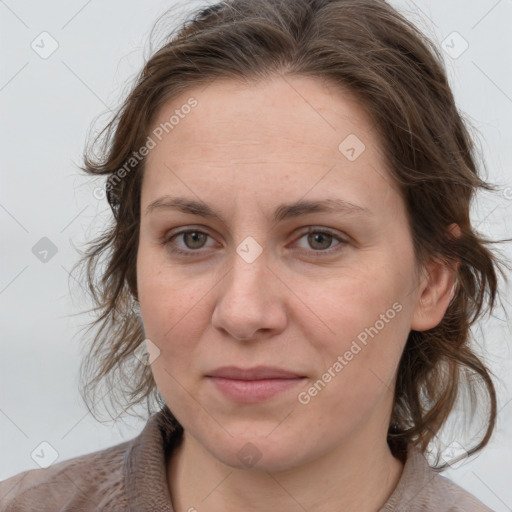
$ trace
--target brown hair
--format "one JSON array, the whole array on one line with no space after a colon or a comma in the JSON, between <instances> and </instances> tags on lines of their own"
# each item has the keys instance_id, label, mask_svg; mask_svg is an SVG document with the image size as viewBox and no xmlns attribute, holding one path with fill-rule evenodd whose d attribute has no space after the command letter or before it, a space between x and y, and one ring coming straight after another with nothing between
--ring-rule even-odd
<instances>
[{"instance_id":1,"label":"brown hair","mask_svg":"<svg viewBox=\"0 0 512 512\"><path fill-rule=\"evenodd\" d=\"M149 59L121 107L93 143L103 142L97 158L89 148L85 151L83 171L92 175L108 175L106 191L114 216L108 228L90 244L77 266L84 265L88 286L100 315L89 325L99 327L82 365L82 395L93 410L100 383L108 383L108 400L124 413L140 403L163 406L149 366L137 363L132 354L145 338L143 324L131 307L131 299L136 297L136 260L139 233L140 195L145 158L132 159L145 144L156 114L164 104L189 87L225 78L247 82L277 76L307 76L328 80L352 92L360 100L384 140L384 158L405 199L417 262L423 266L432 256L448 262L458 262L456 293L439 325L425 332L411 331L399 364L388 441L396 450L412 442L424 452L454 408L462 384L466 378L474 406L477 387L486 391L490 402L484 434L468 455L486 446L496 422L496 394L490 372L470 346L471 326L488 309L491 314L497 295L497 268L503 273L496 256L485 246L492 242L482 237L470 224L470 203L477 189L496 190L478 175L473 143L449 87L442 57L435 45L410 22L383 0L228 0L196 12ZM456 222L462 230L459 237L450 234L447 227ZM105 257L105 267L98 271L100 257Z\"/></svg>"}]
</instances>

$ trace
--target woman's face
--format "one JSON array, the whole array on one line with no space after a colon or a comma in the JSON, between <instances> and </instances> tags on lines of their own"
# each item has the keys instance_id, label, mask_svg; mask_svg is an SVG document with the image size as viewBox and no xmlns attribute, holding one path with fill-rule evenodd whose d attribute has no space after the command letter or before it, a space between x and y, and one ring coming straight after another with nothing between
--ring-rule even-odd
<instances>
[{"instance_id":1,"label":"woman's face","mask_svg":"<svg viewBox=\"0 0 512 512\"><path fill-rule=\"evenodd\" d=\"M162 108L150 134L155 144L148 154L141 196L141 225L137 264L137 285L145 333L156 356L151 368L161 395L187 433L216 459L235 467L257 466L277 470L300 465L349 444L385 442L392 405L395 373L409 330L430 328L439 322L421 311L422 284L415 272L412 241L403 200L385 169L378 137L369 118L350 96L313 78L286 78L249 85L220 80L205 88L194 87ZM211 376L226 365L244 370L267 366L289 372L287 380L276 374Z\"/></svg>"}]
</instances>

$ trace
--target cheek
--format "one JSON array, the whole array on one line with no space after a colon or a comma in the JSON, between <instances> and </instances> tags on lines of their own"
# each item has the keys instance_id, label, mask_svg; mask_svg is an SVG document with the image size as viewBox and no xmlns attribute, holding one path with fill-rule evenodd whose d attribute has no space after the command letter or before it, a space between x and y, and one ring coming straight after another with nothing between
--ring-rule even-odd
<instances>
[{"instance_id":1,"label":"cheek","mask_svg":"<svg viewBox=\"0 0 512 512\"><path fill-rule=\"evenodd\" d=\"M375 323L380 334L389 333L401 323L400 314L404 307L405 292L408 288L408 278L388 266L380 257L373 266L354 266L345 270L334 271L330 278L314 284L309 283L307 287L297 281L296 285L297 289L308 290L302 294L303 303L309 307L309 313L305 311L308 319L316 318L315 326L320 326L327 345L332 345L332 340L343 340L346 344L359 336L363 344L369 328L374 334Z\"/></svg>"},{"instance_id":2,"label":"cheek","mask_svg":"<svg viewBox=\"0 0 512 512\"><path fill-rule=\"evenodd\" d=\"M375 258L376 265L348 269L319 289L311 289L304 302L311 305L323 322L316 320L302 323L302 330L314 342L316 355L319 356L317 367L322 373L318 374L320 388L327 382L324 398L332 404L337 403L357 409L359 403L371 401L384 392L392 380L400 359L410 328L410 309L406 298L410 287L410 278L396 265L390 263L391 258ZM404 272L408 265L404 261L403 266ZM315 318L309 312L308 319Z\"/></svg>"},{"instance_id":3,"label":"cheek","mask_svg":"<svg viewBox=\"0 0 512 512\"><path fill-rule=\"evenodd\" d=\"M206 319L203 311L204 305L198 298L204 296L204 287L202 293L195 293L195 287L184 287L175 282L172 288L167 287L161 280L146 283L142 290L141 299L141 313L143 318L146 336L154 342L169 362L180 360L192 353L204 330Z\"/></svg>"},{"instance_id":4,"label":"cheek","mask_svg":"<svg viewBox=\"0 0 512 512\"><path fill-rule=\"evenodd\" d=\"M347 326L346 330L340 323L337 335L329 340L317 338L316 352L322 354L318 366L320 370L309 386L299 398L300 411L316 422L319 431L332 431L334 427L338 432L347 432L359 426L371 416L378 407L379 403L389 403L392 399L394 388L394 378L408 333L407 325L400 316L406 312L397 301L391 307L383 310L387 323L378 317L372 316L372 321L365 324L358 319L355 321L347 316L343 317ZM332 426L333 418L336 423Z\"/></svg>"},{"instance_id":5,"label":"cheek","mask_svg":"<svg viewBox=\"0 0 512 512\"><path fill-rule=\"evenodd\" d=\"M204 283L179 275L154 255L159 251L139 247L139 252L137 260L137 284L146 337L154 342L168 361L174 361L185 356L193 349L194 343L202 329L201 323L197 321L202 305L201 297L205 295Z\"/></svg>"}]
</instances>

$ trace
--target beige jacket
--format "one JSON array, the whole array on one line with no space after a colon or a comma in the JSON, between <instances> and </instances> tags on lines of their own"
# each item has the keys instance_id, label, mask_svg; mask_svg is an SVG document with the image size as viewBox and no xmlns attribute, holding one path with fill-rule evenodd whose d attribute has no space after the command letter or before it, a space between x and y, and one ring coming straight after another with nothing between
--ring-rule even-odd
<instances>
[{"instance_id":1,"label":"beige jacket","mask_svg":"<svg viewBox=\"0 0 512 512\"><path fill-rule=\"evenodd\" d=\"M181 437L182 427L168 422L163 410L151 417L139 436L131 440L106 449L57 463L45 469L33 469L18 474L0 483L0 508L1 512L114 511L150 512L174 512L167 484L165 460ZM469 493L436 472L429 466L425 457L415 447L410 447L399 483L386 503L378 512L493 512Z\"/></svg>"}]
</instances>

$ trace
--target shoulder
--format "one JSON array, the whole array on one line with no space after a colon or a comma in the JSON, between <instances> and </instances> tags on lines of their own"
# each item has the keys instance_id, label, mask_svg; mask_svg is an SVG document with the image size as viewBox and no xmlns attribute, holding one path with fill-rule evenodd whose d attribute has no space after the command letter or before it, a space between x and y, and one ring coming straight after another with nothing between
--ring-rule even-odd
<instances>
[{"instance_id":1,"label":"shoulder","mask_svg":"<svg viewBox=\"0 0 512 512\"><path fill-rule=\"evenodd\" d=\"M44 511L67 510L104 510L114 499L116 504L122 502L124 494L123 461L130 442L125 442L109 448L63 461L43 469L33 469L20 473L0 482L0 510L7 512L14 512L32 510Z\"/></svg>"},{"instance_id":2,"label":"shoulder","mask_svg":"<svg viewBox=\"0 0 512 512\"><path fill-rule=\"evenodd\" d=\"M469 492L464 489L447 478L437 473L432 470L433 476L432 485L429 490L431 494L430 498L434 503L438 507L444 506L447 512L494 512Z\"/></svg>"},{"instance_id":3,"label":"shoulder","mask_svg":"<svg viewBox=\"0 0 512 512\"><path fill-rule=\"evenodd\" d=\"M35 469L26 471L0 482L0 511L5 512L24 512L30 510L45 512L55 511L68 512L82 510L106 511L117 510L158 510L162 512L172 512L171 504L166 476L166 460L176 444L180 442L182 429L166 407L159 412L150 417L141 433L131 440L108 448L60 462L44 469Z\"/></svg>"},{"instance_id":4,"label":"shoulder","mask_svg":"<svg viewBox=\"0 0 512 512\"><path fill-rule=\"evenodd\" d=\"M470 493L447 478L431 467L422 452L414 446L409 446L407 453L407 458L399 481L397 486L386 503L379 512L494 512L489 508Z\"/></svg>"}]
</instances>

